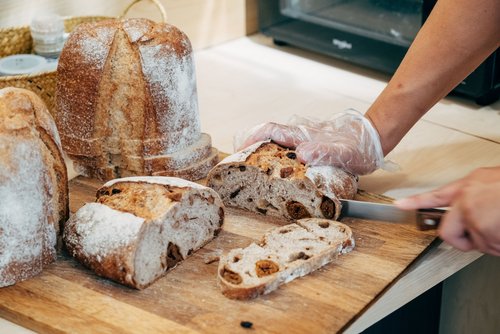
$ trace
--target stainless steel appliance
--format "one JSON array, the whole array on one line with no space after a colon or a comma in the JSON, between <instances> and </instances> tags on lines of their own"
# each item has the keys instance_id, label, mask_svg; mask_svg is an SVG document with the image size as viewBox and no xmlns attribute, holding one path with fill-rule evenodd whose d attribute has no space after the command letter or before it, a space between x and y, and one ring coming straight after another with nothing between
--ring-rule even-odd
<instances>
[{"instance_id":1,"label":"stainless steel appliance","mask_svg":"<svg viewBox=\"0 0 500 334\"><path fill-rule=\"evenodd\" d=\"M259 0L259 22L261 31L274 39L275 43L279 45L288 44L325 54L364 66L392 74L400 63L421 26L431 11L437 0L273 0ZM499 50L497 50L469 76L454 89L453 93L475 100L478 104L486 105L498 100L500 93L500 77Z\"/></svg>"}]
</instances>

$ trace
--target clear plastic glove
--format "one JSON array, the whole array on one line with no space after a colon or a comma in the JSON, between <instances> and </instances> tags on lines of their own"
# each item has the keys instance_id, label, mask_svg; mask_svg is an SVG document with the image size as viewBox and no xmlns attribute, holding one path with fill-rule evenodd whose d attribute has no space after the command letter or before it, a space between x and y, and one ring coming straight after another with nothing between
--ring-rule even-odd
<instances>
[{"instance_id":1,"label":"clear plastic glove","mask_svg":"<svg viewBox=\"0 0 500 334\"><path fill-rule=\"evenodd\" d=\"M299 160L309 165L332 165L343 169L357 175L369 174L384 165L384 158L378 133L369 120L357 111L351 109L335 115L332 119L324 121L317 121L299 117L294 117L287 126L275 123L265 123L238 134L235 138L235 149L240 150L256 142L269 139L281 145L295 149Z\"/></svg>"}]
</instances>

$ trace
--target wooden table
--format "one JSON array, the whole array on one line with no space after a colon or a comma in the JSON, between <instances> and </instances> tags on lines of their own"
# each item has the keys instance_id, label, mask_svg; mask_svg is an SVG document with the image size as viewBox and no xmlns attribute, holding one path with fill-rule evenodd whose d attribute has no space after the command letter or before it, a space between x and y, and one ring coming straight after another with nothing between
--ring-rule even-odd
<instances>
[{"instance_id":1,"label":"wooden table","mask_svg":"<svg viewBox=\"0 0 500 334\"><path fill-rule=\"evenodd\" d=\"M323 118L350 107L365 111L385 85L388 77L334 60L291 48L277 49L268 38L258 35L251 38L244 38L196 53L199 102L203 130L212 135L214 145L223 151L232 151L232 136L236 130L268 120L284 122L293 114ZM479 107L469 102L455 98L447 98L435 106L408 134L388 158L399 164L400 168L397 172L378 171L372 175L360 178L360 186L364 190L397 198L437 187L465 175L477 167L500 165L500 126L500 103L487 107ZM442 244L436 243L416 261L372 304L362 311L346 332L351 333L359 332L479 258L481 254L475 252L463 253ZM351 254L342 259L346 264ZM296 286L301 285L304 280L298 280Z\"/></svg>"},{"instance_id":2,"label":"wooden table","mask_svg":"<svg viewBox=\"0 0 500 334\"><path fill-rule=\"evenodd\" d=\"M56 262L50 266L39 276L0 290L0 315L34 330L50 333L96 332L101 333L171 333L188 332L229 333L246 332L240 325L241 321L252 321L254 330L260 333L327 333L341 331L358 317L435 239L435 231L420 232L412 225L347 219L342 220L352 228L356 245L352 252L341 256L331 264L304 278L298 279L281 287L273 293L248 301L230 300L222 295L216 283L217 262L206 263L208 259L233 248L244 247L260 238L269 229L290 223L284 220L227 208L222 231L217 238L190 257L144 291L133 290L99 277L86 269L64 252L60 253ZM103 182L78 176L70 182L70 209L73 213L84 204L95 199L96 190ZM357 200L386 201L386 198L360 192Z\"/></svg>"}]
</instances>

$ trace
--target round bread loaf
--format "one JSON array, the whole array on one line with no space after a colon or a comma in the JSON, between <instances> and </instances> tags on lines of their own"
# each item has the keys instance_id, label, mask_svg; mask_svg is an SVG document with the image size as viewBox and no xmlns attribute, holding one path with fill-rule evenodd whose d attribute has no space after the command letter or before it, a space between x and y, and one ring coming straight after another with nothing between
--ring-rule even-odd
<instances>
[{"instance_id":1,"label":"round bread loaf","mask_svg":"<svg viewBox=\"0 0 500 334\"><path fill-rule=\"evenodd\" d=\"M68 181L58 133L54 122L42 100L35 94L27 90L15 88L0 89L0 264L0 287L14 284L40 273L43 267L55 260L57 238L61 224L68 218Z\"/></svg>"},{"instance_id":2,"label":"round bread loaf","mask_svg":"<svg viewBox=\"0 0 500 334\"><path fill-rule=\"evenodd\" d=\"M56 121L59 129L64 150L75 163L77 170L84 175L106 179L132 175L154 175L177 176L193 180L203 178L216 163L218 152L212 148L210 135L201 134L193 56L190 41L184 33L172 25L152 22L146 19L128 19L124 20L109 20L79 25L70 35L61 54L57 71L58 79L56 97Z\"/></svg>"}]
</instances>

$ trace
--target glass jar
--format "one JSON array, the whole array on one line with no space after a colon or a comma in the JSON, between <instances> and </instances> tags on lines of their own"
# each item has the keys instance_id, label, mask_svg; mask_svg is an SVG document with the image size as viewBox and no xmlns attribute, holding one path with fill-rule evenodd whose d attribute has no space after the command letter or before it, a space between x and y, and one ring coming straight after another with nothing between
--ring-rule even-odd
<instances>
[{"instance_id":1,"label":"glass jar","mask_svg":"<svg viewBox=\"0 0 500 334\"><path fill-rule=\"evenodd\" d=\"M62 50L65 41L64 26L64 22L62 18L55 14L46 14L40 15L34 17L30 25L31 35L33 39L34 52L39 55L49 58L57 58Z\"/></svg>"}]
</instances>

